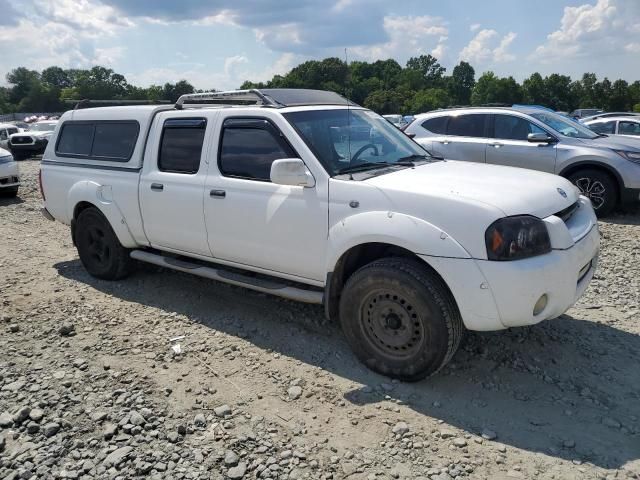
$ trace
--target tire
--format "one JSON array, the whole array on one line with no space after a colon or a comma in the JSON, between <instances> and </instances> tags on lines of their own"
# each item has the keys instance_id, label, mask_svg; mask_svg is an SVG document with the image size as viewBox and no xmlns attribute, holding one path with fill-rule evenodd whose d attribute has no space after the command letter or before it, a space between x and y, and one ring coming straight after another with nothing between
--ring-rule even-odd
<instances>
[{"instance_id":1,"label":"tire","mask_svg":"<svg viewBox=\"0 0 640 480\"><path fill-rule=\"evenodd\" d=\"M607 173L600 170L592 169L577 170L569 176L568 180L578 187L583 195L587 196L591 201L596 214L599 218L609 215L617 205L618 201L618 187L616 181Z\"/></svg>"},{"instance_id":2,"label":"tire","mask_svg":"<svg viewBox=\"0 0 640 480\"><path fill-rule=\"evenodd\" d=\"M75 227L75 241L81 262L89 274L97 278L108 280L116 280L124 278L130 273L133 263L129 255L130 249L123 248L108 221L100 211L95 208L89 208L84 210L77 216Z\"/></svg>"},{"instance_id":3,"label":"tire","mask_svg":"<svg viewBox=\"0 0 640 480\"><path fill-rule=\"evenodd\" d=\"M363 266L348 279L341 295L340 304L340 321L348 342L358 358L372 370L384 375L406 381L416 381L434 374L447 364L458 349L464 330L462 320L455 301L448 289L438 276L416 260L401 258L384 258Z\"/></svg>"},{"instance_id":4,"label":"tire","mask_svg":"<svg viewBox=\"0 0 640 480\"><path fill-rule=\"evenodd\" d=\"M5 197L16 197L18 193L19 187L12 187L10 188L0 189L0 195L4 196Z\"/></svg>"}]
</instances>

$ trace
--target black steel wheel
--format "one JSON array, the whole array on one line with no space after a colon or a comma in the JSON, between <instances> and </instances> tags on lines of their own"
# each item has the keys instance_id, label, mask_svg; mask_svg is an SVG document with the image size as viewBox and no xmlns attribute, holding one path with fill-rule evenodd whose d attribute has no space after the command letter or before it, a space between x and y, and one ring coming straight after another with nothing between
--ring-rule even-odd
<instances>
[{"instance_id":1,"label":"black steel wheel","mask_svg":"<svg viewBox=\"0 0 640 480\"><path fill-rule=\"evenodd\" d=\"M397 258L385 258L366 265L353 274L347 281L340 299L340 320L347 339L359 359L375 372L408 381L414 381L436 373L450 360L458 347L463 333L463 324L453 297L440 278L426 266L413 259Z\"/></svg>"},{"instance_id":2,"label":"black steel wheel","mask_svg":"<svg viewBox=\"0 0 640 480\"><path fill-rule=\"evenodd\" d=\"M100 211L95 208L89 208L79 213L75 227L75 241L82 264L91 275L101 279L112 280L123 278L130 272L132 262L129 256L129 249L123 248L108 221Z\"/></svg>"}]
</instances>

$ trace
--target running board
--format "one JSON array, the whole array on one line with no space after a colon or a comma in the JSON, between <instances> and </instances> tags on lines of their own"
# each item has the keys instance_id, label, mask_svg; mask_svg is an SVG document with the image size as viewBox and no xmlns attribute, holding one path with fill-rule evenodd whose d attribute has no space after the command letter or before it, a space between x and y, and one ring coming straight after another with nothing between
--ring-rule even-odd
<instances>
[{"instance_id":1,"label":"running board","mask_svg":"<svg viewBox=\"0 0 640 480\"><path fill-rule=\"evenodd\" d=\"M298 288L275 281L252 277L221 269L205 266L180 259L160 255L140 250L133 250L129 256L134 259L163 267L238 286L304 303L323 304L323 292Z\"/></svg>"}]
</instances>

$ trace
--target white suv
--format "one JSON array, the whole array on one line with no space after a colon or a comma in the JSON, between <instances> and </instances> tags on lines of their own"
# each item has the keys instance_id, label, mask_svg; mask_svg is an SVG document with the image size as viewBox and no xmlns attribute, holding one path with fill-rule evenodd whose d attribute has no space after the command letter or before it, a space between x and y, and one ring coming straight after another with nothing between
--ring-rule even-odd
<instances>
[{"instance_id":1,"label":"white suv","mask_svg":"<svg viewBox=\"0 0 640 480\"><path fill-rule=\"evenodd\" d=\"M581 296L595 272L599 243L597 221L590 203L565 178L512 168L436 160L384 118L331 92L287 88L186 95L174 106L108 107L65 112L43 157L41 175L46 217L71 225L72 237L84 267L95 277L116 280L129 274L133 259L300 301L323 304L328 318L339 319L355 354L370 368L393 377L414 381L439 370L456 352L464 327L473 330L496 330L535 323L561 315Z\"/></svg>"}]
</instances>

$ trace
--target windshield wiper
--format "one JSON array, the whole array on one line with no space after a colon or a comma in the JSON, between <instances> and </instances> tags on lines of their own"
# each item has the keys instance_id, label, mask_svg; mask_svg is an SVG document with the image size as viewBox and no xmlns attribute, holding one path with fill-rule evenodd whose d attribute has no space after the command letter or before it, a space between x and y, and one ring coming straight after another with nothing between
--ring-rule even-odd
<instances>
[{"instance_id":1,"label":"windshield wiper","mask_svg":"<svg viewBox=\"0 0 640 480\"><path fill-rule=\"evenodd\" d=\"M400 162L415 160L426 159L430 159L435 158L431 155L427 154L412 154L398 159L398 162L402 163Z\"/></svg>"},{"instance_id":2,"label":"windshield wiper","mask_svg":"<svg viewBox=\"0 0 640 480\"><path fill-rule=\"evenodd\" d=\"M345 167L337 171L336 174L355 173L355 172L366 171L385 167L396 166L402 166L411 167L415 166L414 162L408 161L399 161L395 162L372 162L366 163Z\"/></svg>"}]
</instances>

